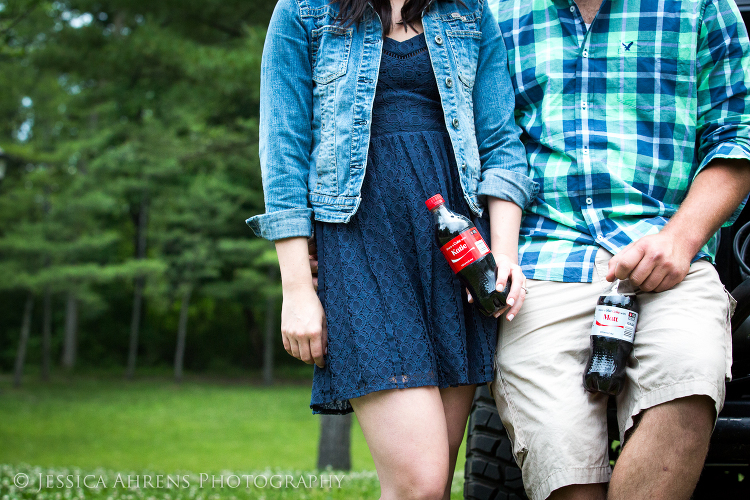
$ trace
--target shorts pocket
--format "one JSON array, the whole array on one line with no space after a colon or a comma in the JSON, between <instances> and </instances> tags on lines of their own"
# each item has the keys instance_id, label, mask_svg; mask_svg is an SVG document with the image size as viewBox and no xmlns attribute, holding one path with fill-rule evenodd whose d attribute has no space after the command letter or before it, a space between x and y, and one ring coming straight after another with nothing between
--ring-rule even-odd
<instances>
[{"instance_id":1,"label":"shorts pocket","mask_svg":"<svg viewBox=\"0 0 750 500\"><path fill-rule=\"evenodd\" d=\"M520 425L522 423L517 408L513 402L505 379L500 371L496 371L496 378L493 384L495 390L494 395L499 406L504 404L504 411L500 411L501 416L506 430L513 446L513 456L518 466L522 467L525 459L528 453L528 448L524 433Z\"/></svg>"},{"instance_id":2,"label":"shorts pocket","mask_svg":"<svg viewBox=\"0 0 750 500\"><path fill-rule=\"evenodd\" d=\"M727 312L725 330L726 328L726 343L727 347L726 362L726 368L725 377L726 381L732 381L733 351L732 342L733 344L732 325L731 320L736 309L737 301L724 287L724 292L727 298Z\"/></svg>"}]
</instances>

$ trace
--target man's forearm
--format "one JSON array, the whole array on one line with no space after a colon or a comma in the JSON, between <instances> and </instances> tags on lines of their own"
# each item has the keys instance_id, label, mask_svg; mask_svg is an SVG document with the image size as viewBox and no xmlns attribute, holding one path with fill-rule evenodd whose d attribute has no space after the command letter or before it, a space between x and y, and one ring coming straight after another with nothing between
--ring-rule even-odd
<instances>
[{"instance_id":1,"label":"man's forearm","mask_svg":"<svg viewBox=\"0 0 750 500\"><path fill-rule=\"evenodd\" d=\"M738 159L716 159L696 176L685 199L676 213L661 231L663 235L673 237L683 249L684 253L692 258L710 238L733 213L750 190L750 161Z\"/></svg>"}]
</instances>

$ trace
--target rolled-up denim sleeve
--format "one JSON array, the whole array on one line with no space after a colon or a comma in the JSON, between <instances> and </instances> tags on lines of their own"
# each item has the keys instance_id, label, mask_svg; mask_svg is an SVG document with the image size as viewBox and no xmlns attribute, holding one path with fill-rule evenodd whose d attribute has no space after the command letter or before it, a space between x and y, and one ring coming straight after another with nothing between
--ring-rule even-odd
<instances>
[{"instance_id":1,"label":"rolled-up denim sleeve","mask_svg":"<svg viewBox=\"0 0 750 500\"><path fill-rule=\"evenodd\" d=\"M312 233L312 211L308 203L308 184L312 138L311 124L313 108L312 85L312 65L309 53L309 37L302 20L296 0L280 0L276 6L269 25L262 55L261 70L259 139L260 158L266 213L249 218L246 222L258 236L271 240L300 236L309 237Z\"/></svg>"},{"instance_id":2,"label":"rolled-up denim sleeve","mask_svg":"<svg viewBox=\"0 0 750 500\"><path fill-rule=\"evenodd\" d=\"M481 24L482 37L479 52L479 57L473 93L475 126L481 165L481 177L478 187L478 196L483 197L490 196L514 202L522 208L526 207L538 193L539 187L528 175L528 167L525 150L520 140L520 128L516 125L514 115L515 101L513 89L508 70L506 49L497 22L485 2Z\"/></svg>"},{"instance_id":3,"label":"rolled-up denim sleeve","mask_svg":"<svg viewBox=\"0 0 750 500\"><path fill-rule=\"evenodd\" d=\"M726 0L706 0L697 51L698 108L696 123L699 166L693 174L693 178L713 161L721 158L750 160L750 94L746 85L750 80L750 46L746 28L734 3ZM730 225L736 220L745 204L744 200L724 226Z\"/></svg>"}]
</instances>

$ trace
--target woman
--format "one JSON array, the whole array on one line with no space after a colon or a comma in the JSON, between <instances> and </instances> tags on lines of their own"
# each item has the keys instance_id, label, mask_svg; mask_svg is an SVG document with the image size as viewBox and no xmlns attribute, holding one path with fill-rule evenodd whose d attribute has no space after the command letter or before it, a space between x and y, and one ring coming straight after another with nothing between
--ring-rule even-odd
<instances>
[{"instance_id":1,"label":"woman","mask_svg":"<svg viewBox=\"0 0 750 500\"><path fill-rule=\"evenodd\" d=\"M270 24L262 61L260 147L267 213L247 220L256 233L276 242L283 286L282 337L286 351L315 367L311 406L314 413L356 413L376 464L383 499L449 498L450 483L476 384L492 381L497 319L482 316L462 295L462 290L434 241L432 219L423 201L440 192L450 209L472 218L492 248L498 267L498 290L512 277L506 318L511 321L523 302L523 276L517 264L517 242L522 209L534 196L538 187L526 175L526 159L513 118L514 103L501 34L484 0L445 1L423 0L279 0ZM313 213L320 269L318 297L313 287L307 251Z\"/></svg>"}]
</instances>

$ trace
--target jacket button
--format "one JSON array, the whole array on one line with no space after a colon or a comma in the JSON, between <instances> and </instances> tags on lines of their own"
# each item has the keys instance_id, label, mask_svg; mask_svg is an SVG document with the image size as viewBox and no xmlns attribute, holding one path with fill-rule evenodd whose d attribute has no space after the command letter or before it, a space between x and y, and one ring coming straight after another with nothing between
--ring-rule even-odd
<instances>
[{"instance_id":1,"label":"jacket button","mask_svg":"<svg viewBox=\"0 0 750 500\"><path fill-rule=\"evenodd\" d=\"M453 82L452 78L448 77L445 82L447 87L450 88L452 88L453 84Z\"/></svg>"},{"instance_id":2,"label":"jacket button","mask_svg":"<svg viewBox=\"0 0 750 500\"><path fill-rule=\"evenodd\" d=\"M459 126L459 120L456 118L455 117L452 121L452 126L457 129Z\"/></svg>"},{"instance_id":3,"label":"jacket button","mask_svg":"<svg viewBox=\"0 0 750 500\"><path fill-rule=\"evenodd\" d=\"M435 41L438 45L442 45L443 44L443 40L442 36L438 35L435 37Z\"/></svg>"}]
</instances>

